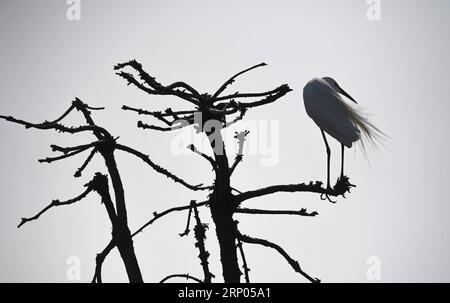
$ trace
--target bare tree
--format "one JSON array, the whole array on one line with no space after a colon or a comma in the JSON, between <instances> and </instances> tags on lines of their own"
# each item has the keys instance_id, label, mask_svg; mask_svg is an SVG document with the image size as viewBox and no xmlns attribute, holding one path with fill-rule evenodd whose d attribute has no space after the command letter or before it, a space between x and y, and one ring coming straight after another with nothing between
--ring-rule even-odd
<instances>
[{"instance_id":1,"label":"bare tree","mask_svg":"<svg viewBox=\"0 0 450 303\"><path fill-rule=\"evenodd\" d=\"M118 169L115 157L115 151L123 151L141 159L156 171L192 190L200 190L209 188L198 185L191 185L153 162L149 156L118 142L106 129L95 124L91 116L91 110L100 110L104 108L92 108L77 98L65 113L55 120L36 124L14 118L10 116L0 116L1 119L18 124L24 125L26 129L31 128L43 130L54 130L64 133L72 134L90 132L95 136L96 140L87 144L70 147L62 147L55 145L51 145L52 151L60 153L60 155L39 160L39 162L49 163L69 158L90 150L89 154L81 166L75 173L74 177L80 177L83 171L98 152L103 158L107 168L114 192L115 204L110 194L107 175L96 173L93 179L85 185L86 189L77 197L64 201L54 200L33 217L22 219L18 227L20 227L26 223L37 219L46 212L54 207L73 204L83 199L91 192L96 192L100 195L102 204L104 204L112 226L112 237L109 243L103 251L97 255L95 272L92 282L102 282L101 270L104 259L113 248L117 247L124 264L130 282L137 283L143 282L142 276L134 250L132 238L137 232L132 235L128 226L128 221L124 190L121 177ZM74 110L81 112L87 124L77 127L68 127L61 124L62 120ZM142 227L138 232L142 230L151 223Z\"/></svg>"},{"instance_id":2,"label":"bare tree","mask_svg":"<svg viewBox=\"0 0 450 303\"><path fill-rule=\"evenodd\" d=\"M248 110L274 103L292 90L285 84L265 92L224 94L225 90L241 75L266 64L262 63L244 70L234 75L226 81L213 94L205 93L201 94L189 84L179 81L166 86L160 83L143 69L141 64L135 60L127 62L116 65L117 74L131 84L150 95L166 95L176 97L191 105L193 109L175 111L168 107L165 111L150 111L124 105L122 109L151 117L163 124L148 124L140 121L136 124L139 128L165 132L177 130L193 125L198 131L204 133L208 138L214 157L210 157L192 145L188 146L191 151L199 155L210 163L215 173L215 177L208 200L200 203L193 203L177 210L189 210L188 227L192 210L194 210L197 222L196 229L197 246L200 251L200 258L205 278L202 280L189 275L177 274L164 278L161 282L174 277L183 277L197 281L210 282L213 275L209 272L207 259L208 255L203 242L205 232L201 228L201 224L196 208L203 205L209 205L219 244L223 278L225 282L235 283L240 282L241 273L238 261L238 250L241 255L246 282L249 282L249 269L245 257L242 243L256 244L272 248L281 254L294 270L311 282L321 281L312 277L302 270L298 262L289 256L285 250L278 245L264 239L260 239L245 235L240 232L233 217L235 213L310 216L315 216L318 212L308 212L305 208L299 211L285 210L264 210L243 208L241 204L250 199L282 192L309 192L319 194L321 199L333 202L330 197L344 196L355 185L350 184L346 176L339 179L333 188L324 188L322 182L314 182L294 184L276 185L245 192L234 190L231 185L231 177L236 168L243 158L243 146L248 132L236 133L238 152L231 164L227 155L221 130L244 118ZM130 68L131 72L123 71ZM156 214L154 219L161 217Z\"/></svg>"}]
</instances>

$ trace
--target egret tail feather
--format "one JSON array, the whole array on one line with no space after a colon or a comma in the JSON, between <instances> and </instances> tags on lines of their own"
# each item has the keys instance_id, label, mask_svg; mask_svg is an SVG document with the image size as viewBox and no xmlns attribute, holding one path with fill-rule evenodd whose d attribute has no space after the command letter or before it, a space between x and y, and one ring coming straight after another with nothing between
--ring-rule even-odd
<instances>
[{"instance_id":1,"label":"egret tail feather","mask_svg":"<svg viewBox=\"0 0 450 303\"><path fill-rule=\"evenodd\" d=\"M350 105L346 103L343 103L346 109L353 124L356 126L360 133L360 139L358 141L363 152L367 157L367 146L371 150L376 150L380 145L385 146L385 142L390 137L367 119L367 114L360 109Z\"/></svg>"}]
</instances>

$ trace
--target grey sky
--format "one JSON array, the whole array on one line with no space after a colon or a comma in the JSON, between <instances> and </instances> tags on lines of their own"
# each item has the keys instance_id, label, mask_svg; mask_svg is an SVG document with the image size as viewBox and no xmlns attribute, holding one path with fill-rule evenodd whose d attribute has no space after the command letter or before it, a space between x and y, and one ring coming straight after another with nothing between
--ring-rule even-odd
<instances>
[{"instance_id":1,"label":"grey sky","mask_svg":"<svg viewBox=\"0 0 450 303\"><path fill-rule=\"evenodd\" d=\"M242 77L229 91L256 91L270 89L287 82L294 90L276 103L247 113L248 120L278 120L280 127L279 163L274 166L261 166L258 156L248 156L238 168L232 180L234 187L244 190L277 184L325 180L326 156L319 130L303 110L302 89L309 79L319 76L333 76L370 113L375 124L391 136L387 148L370 155L368 162L358 149L347 151L346 172L358 187L344 200L332 206L311 194L280 194L248 201L248 207L318 210L320 216L312 218L237 215L242 233L269 239L281 245L311 275L327 282L366 282L367 258L376 255L381 261L382 282L450 282L448 223L449 201L446 193L450 171L448 135L449 123L448 81L450 44L450 2L445 0L424 1L381 0L381 21L368 21L366 17L368 6L364 0L320 1L81 1L81 21L66 20L67 1L3 0L0 5L0 112L37 122L55 117L66 109L75 96L94 106L107 106L107 111L95 114L95 119L124 143L150 154L153 160L193 183L211 183L211 168L198 157L172 155L171 143L175 135L141 130L135 127L138 116L119 110L123 104L150 109L187 108L183 102L171 97L150 97L125 84L111 69L116 63L136 58L162 83L184 80L202 92L213 92L229 75L263 61L270 65ZM110 230L108 218L97 196L92 195L76 205L55 209L18 230L17 225L21 217L33 215L55 198L66 199L79 194L94 172L106 170L98 157L79 180L72 177L84 157L49 165L37 163L37 159L51 154L49 144L71 145L92 140L89 136L74 136L25 129L2 121L0 125L1 146L0 199L1 282L66 282L67 257L78 256L81 260L81 281L88 282L92 278L95 255L109 242ZM155 282L172 273L189 273L202 276L193 237L179 238L185 226L186 214L176 214L163 219L135 238L135 246L145 282ZM190 192L126 155L119 155L118 160L125 187L131 229L135 230L157 211L187 203L192 199L204 200L207 194ZM245 245L253 282L304 282L281 257L268 248ZM104 281L126 281L126 273L115 251L104 265ZM212 270L221 282L221 272L214 228L211 224L206 244L211 253ZM333 179L339 174L339 145L332 141ZM205 221L209 221L209 209L200 212ZM75 125L82 121L73 117Z\"/></svg>"}]
</instances>

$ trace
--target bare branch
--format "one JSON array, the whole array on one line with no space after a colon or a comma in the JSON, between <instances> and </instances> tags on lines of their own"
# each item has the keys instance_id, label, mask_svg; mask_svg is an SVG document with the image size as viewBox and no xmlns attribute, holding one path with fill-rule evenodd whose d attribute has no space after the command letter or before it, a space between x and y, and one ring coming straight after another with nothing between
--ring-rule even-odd
<instances>
[{"instance_id":1,"label":"bare branch","mask_svg":"<svg viewBox=\"0 0 450 303\"><path fill-rule=\"evenodd\" d=\"M59 156L55 157L48 157L44 159L38 159L38 162L41 163L50 163L64 159L69 158L78 154L81 153L89 148L90 147L83 147L85 148L81 148L72 152L69 152Z\"/></svg>"},{"instance_id":2,"label":"bare branch","mask_svg":"<svg viewBox=\"0 0 450 303\"><path fill-rule=\"evenodd\" d=\"M312 277L302 270L298 262L293 259L278 245L263 239L254 238L246 235L241 234L238 230L238 238L243 242L254 244L257 244L272 248L282 255L295 271L297 272L313 283L320 283L320 280L316 278L312 278Z\"/></svg>"},{"instance_id":3,"label":"bare branch","mask_svg":"<svg viewBox=\"0 0 450 303\"><path fill-rule=\"evenodd\" d=\"M87 149L91 147L97 146L100 142L101 141L97 141L87 144L70 147L62 147L54 144L50 145L51 148L53 152L61 152L65 154L66 154L72 151L76 151L81 149L83 150Z\"/></svg>"},{"instance_id":4,"label":"bare branch","mask_svg":"<svg viewBox=\"0 0 450 303\"><path fill-rule=\"evenodd\" d=\"M179 234L181 236L179 237L187 236L189 234L190 230L190 223L192 212L192 207L190 208L189 209L187 221L186 227L184 232Z\"/></svg>"},{"instance_id":5,"label":"bare branch","mask_svg":"<svg viewBox=\"0 0 450 303\"><path fill-rule=\"evenodd\" d=\"M160 213L154 212L153 215L154 217L132 234L132 238L144 230L145 228L154 223L154 222L162 217L167 215L173 212L188 210L192 208L193 206L191 203L190 205L178 207L171 208ZM199 207L207 205L211 202L207 201L204 201L202 202L196 203L196 207Z\"/></svg>"},{"instance_id":6,"label":"bare branch","mask_svg":"<svg viewBox=\"0 0 450 303\"><path fill-rule=\"evenodd\" d=\"M203 281L199 279L189 275L190 274L175 274L168 276L161 280L159 283L163 283L170 279L175 278L186 278L186 280L190 280L188 279L195 281L199 283L204 283Z\"/></svg>"},{"instance_id":7,"label":"bare branch","mask_svg":"<svg viewBox=\"0 0 450 303\"><path fill-rule=\"evenodd\" d=\"M206 238L206 233L207 225L202 223L200 219L195 199L191 203L196 221L196 225L194 229L195 233L195 237L197 241L196 246L199 250L199 256L204 274L204 283L211 283L212 278L215 277L209 270L209 265L208 260L210 253L206 250L204 241Z\"/></svg>"},{"instance_id":8,"label":"bare branch","mask_svg":"<svg viewBox=\"0 0 450 303\"><path fill-rule=\"evenodd\" d=\"M124 63L118 64L113 68L116 70L120 70L127 66L131 67L138 72L140 77L150 88L146 87L135 79L133 75L122 71L116 74L128 81L128 84L132 84L149 94L156 95L170 95L177 96L193 104L198 105L200 100L202 99L201 95L194 89L189 85L183 82L176 82L166 87L156 81L154 77L152 77L142 69L142 65L135 60L132 60ZM179 90L180 87L187 90L188 92Z\"/></svg>"},{"instance_id":9,"label":"bare branch","mask_svg":"<svg viewBox=\"0 0 450 303\"><path fill-rule=\"evenodd\" d=\"M235 134L234 138L237 139L238 143L238 151L235 158L234 162L230 169L230 175L233 173L238 164L242 161L243 157L243 149L246 137L249 133L248 129L244 131L240 132L235 132Z\"/></svg>"},{"instance_id":10,"label":"bare branch","mask_svg":"<svg viewBox=\"0 0 450 303\"><path fill-rule=\"evenodd\" d=\"M11 116L1 116L0 114L0 119L4 119L4 120L18 124L24 125L26 129L33 128L43 130L53 129L62 132L71 133L71 134L83 132L88 131L93 131L91 132L99 131L103 133L107 133L105 129L101 128L102 127L88 125L76 127L67 127L60 124L52 124L48 123L34 124L23 120L17 119Z\"/></svg>"},{"instance_id":11,"label":"bare branch","mask_svg":"<svg viewBox=\"0 0 450 303\"><path fill-rule=\"evenodd\" d=\"M89 183L85 185L87 187L85 191L83 193L76 197L65 201L54 200L47 206L34 216L29 218L22 218L20 223L17 228L19 228L24 224L30 221L36 220L43 214L53 207L55 207L63 205L67 205L72 204L81 200L87 196L93 189L90 185L90 183Z\"/></svg>"},{"instance_id":12,"label":"bare branch","mask_svg":"<svg viewBox=\"0 0 450 303\"><path fill-rule=\"evenodd\" d=\"M95 154L98 150L98 148L96 147L94 147L91 152L82 165L75 173L74 176L76 178L81 177L81 175L83 171L87 166L93 158Z\"/></svg>"},{"instance_id":13,"label":"bare branch","mask_svg":"<svg viewBox=\"0 0 450 303\"><path fill-rule=\"evenodd\" d=\"M351 187L354 187L355 185L349 183L348 178L344 176L344 178L338 180L335 186L331 189L327 189L322 187L323 183L318 181L314 183L312 181L308 184L302 183L298 184L276 185L263 188L257 190L249 191L243 193L235 196L237 203L239 203L249 199L271 194L282 192L305 192L318 193L322 195L332 196L336 197L341 196L345 197L345 193L350 191Z\"/></svg>"},{"instance_id":14,"label":"bare branch","mask_svg":"<svg viewBox=\"0 0 450 303\"><path fill-rule=\"evenodd\" d=\"M250 214L259 214L280 215L294 215L312 217L313 217L319 214L315 211L311 212L312 213L307 212L307 210L303 208L299 211L289 210L268 210L254 209L242 208L238 208L235 213Z\"/></svg>"},{"instance_id":15,"label":"bare branch","mask_svg":"<svg viewBox=\"0 0 450 303\"><path fill-rule=\"evenodd\" d=\"M249 274L250 270L248 267L245 255L242 244L242 242L238 237L237 240L237 246L239 249L241 256L243 264L244 274L244 278L245 276L246 283L250 283Z\"/></svg>"},{"instance_id":16,"label":"bare branch","mask_svg":"<svg viewBox=\"0 0 450 303\"><path fill-rule=\"evenodd\" d=\"M195 185L191 185L187 183L183 180L170 172L151 161L149 156L127 146L126 146L120 144L116 144L116 149L121 150L131 154L141 159L151 167L157 172L162 174L166 176L176 182L181 184L190 189L195 191L208 189L211 187L202 187L203 184Z\"/></svg>"},{"instance_id":17,"label":"bare branch","mask_svg":"<svg viewBox=\"0 0 450 303\"><path fill-rule=\"evenodd\" d=\"M207 155L199 151L194 145L195 144L190 144L188 147L192 152L199 155L205 159L210 163L214 170L218 169L217 168L217 166L214 160L214 159Z\"/></svg>"},{"instance_id":18,"label":"bare branch","mask_svg":"<svg viewBox=\"0 0 450 303\"><path fill-rule=\"evenodd\" d=\"M97 254L96 260L96 264L94 276L92 280L92 283L102 283L102 266L106 257L115 246L115 245L113 238L101 253Z\"/></svg>"},{"instance_id":19,"label":"bare branch","mask_svg":"<svg viewBox=\"0 0 450 303\"><path fill-rule=\"evenodd\" d=\"M265 66L268 64L264 63L261 63L246 69L236 74L226 81L213 95L211 99L213 101L217 100L216 98L226 89L228 85L230 85L234 82L237 77L251 70L255 69L259 67Z\"/></svg>"}]
</instances>

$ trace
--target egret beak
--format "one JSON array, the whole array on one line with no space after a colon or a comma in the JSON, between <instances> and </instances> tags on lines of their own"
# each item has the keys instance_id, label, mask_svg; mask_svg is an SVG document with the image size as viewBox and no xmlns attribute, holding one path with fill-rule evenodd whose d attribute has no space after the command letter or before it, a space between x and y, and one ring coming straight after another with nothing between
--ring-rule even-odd
<instances>
[{"instance_id":1,"label":"egret beak","mask_svg":"<svg viewBox=\"0 0 450 303\"><path fill-rule=\"evenodd\" d=\"M345 91L340 87L338 85L339 91L339 93L343 95L357 104L358 104L354 98L352 97Z\"/></svg>"}]
</instances>

